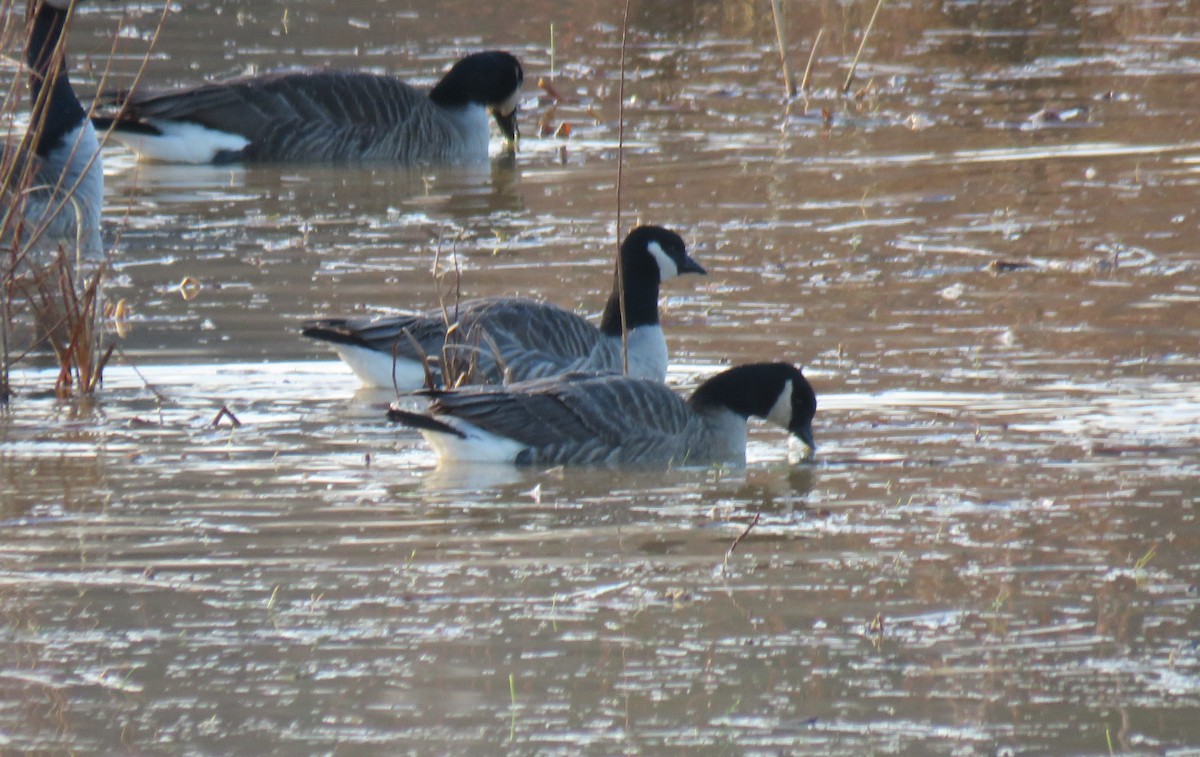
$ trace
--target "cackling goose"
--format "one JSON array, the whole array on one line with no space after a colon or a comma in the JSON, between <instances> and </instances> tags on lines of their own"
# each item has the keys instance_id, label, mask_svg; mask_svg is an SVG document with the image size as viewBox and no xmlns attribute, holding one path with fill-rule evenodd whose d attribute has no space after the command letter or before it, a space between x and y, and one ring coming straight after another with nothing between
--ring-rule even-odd
<instances>
[{"instance_id":1,"label":"cackling goose","mask_svg":"<svg viewBox=\"0 0 1200 757\"><path fill-rule=\"evenodd\" d=\"M64 52L64 31L72 12L72 0L43 0L37 6L25 52L30 71L29 86L32 101L30 123L22 142L6 148L1 164L4 174L0 190L6 213L2 220L4 238L20 233L19 245L47 249L64 242L74 251L77 242L83 255L95 258L103 253L100 225L103 196L103 170L98 137L71 84ZM18 233L19 219L23 219L23 226Z\"/></svg>"},{"instance_id":2,"label":"cackling goose","mask_svg":"<svg viewBox=\"0 0 1200 757\"><path fill-rule=\"evenodd\" d=\"M366 385L412 391L425 385L424 356L440 356L450 364L451 383L502 383L544 377L571 371L623 371L621 335L620 292L616 277L598 329L579 315L550 304L516 298L471 299L459 305L451 327L440 310L420 315L385 316L361 319L324 319L305 322L302 335L329 343ZM688 254L681 236L659 226L639 226L629 233L619 249L624 273L625 304L629 327L629 369L631 375L663 382L667 367L667 347L659 321L658 302L660 283L684 273L706 273Z\"/></svg>"},{"instance_id":3,"label":"cackling goose","mask_svg":"<svg viewBox=\"0 0 1200 757\"><path fill-rule=\"evenodd\" d=\"M487 159L489 134L488 113L495 119L507 142L515 146L518 135L516 116L523 76L520 62L508 52L489 51L469 55L458 61L428 94L393 77L363 73L320 70L278 73L209 83L166 93L131 93L118 98L119 111L115 116L95 118L96 127L113 128L113 137L147 159L187 163L384 161L405 164L478 162Z\"/></svg>"},{"instance_id":4,"label":"cackling goose","mask_svg":"<svg viewBox=\"0 0 1200 757\"><path fill-rule=\"evenodd\" d=\"M760 417L786 429L810 451L814 448L812 422L816 408L815 392L797 367L784 363L758 363L733 367L703 382L686 402L663 384L627 376L575 374L499 387L477 387L425 392L434 399L427 414L391 407L387 418L420 430L443 462L483 462L525 465L594 465L679 466L745 462L748 417Z\"/></svg>"}]
</instances>

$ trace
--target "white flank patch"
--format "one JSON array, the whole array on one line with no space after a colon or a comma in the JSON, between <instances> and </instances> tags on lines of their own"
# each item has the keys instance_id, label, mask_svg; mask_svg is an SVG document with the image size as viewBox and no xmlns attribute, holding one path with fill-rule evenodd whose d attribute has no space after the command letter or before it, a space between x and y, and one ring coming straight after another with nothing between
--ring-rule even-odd
<instances>
[{"instance_id":1,"label":"white flank patch","mask_svg":"<svg viewBox=\"0 0 1200 757\"><path fill-rule=\"evenodd\" d=\"M363 384L370 387L393 388L393 360L390 354L358 346L342 344L330 344L340 357L354 372ZM416 361L400 358L395 361L395 386L401 391L413 391L424 387L425 379L423 367Z\"/></svg>"},{"instance_id":2,"label":"white flank patch","mask_svg":"<svg viewBox=\"0 0 1200 757\"><path fill-rule=\"evenodd\" d=\"M249 144L249 140L243 136L210 129L194 124L165 121L149 121L162 132L159 136L113 130L112 137L127 146L142 158L168 162L200 164L211 163L218 152L237 152Z\"/></svg>"},{"instance_id":3,"label":"white flank patch","mask_svg":"<svg viewBox=\"0 0 1200 757\"><path fill-rule=\"evenodd\" d=\"M791 379L784 383L784 388L766 416L767 420L785 429L790 425L792 418L792 403L791 399L792 395L793 383Z\"/></svg>"},{"instance_id":4,"label":"white flank patch","mask_svg":"<svg viewBox=\"0 0 1200 757\"><path fill-rule=\"evenodd\" d=\"M660 270L660 281L666 281L679 275L679 270L677 265L656 241L651 241L647 247L648 250L657 262Z\"/></svg>"},{"instance_id":5,"label":"white flank patch","mask_svg":"<svg viewBox=\"0 0 1200 757\"><path fill-rule=\"evenodd\" d=\"M459 462L490 463L513 463L520 452L525 449L525 445L508 438L485 431L469 423L451 417L439 416L438 419L467 435L465 439L454 434L422 429L421 432L442 461L450 463Z\"/></svg>"}]
</instances>

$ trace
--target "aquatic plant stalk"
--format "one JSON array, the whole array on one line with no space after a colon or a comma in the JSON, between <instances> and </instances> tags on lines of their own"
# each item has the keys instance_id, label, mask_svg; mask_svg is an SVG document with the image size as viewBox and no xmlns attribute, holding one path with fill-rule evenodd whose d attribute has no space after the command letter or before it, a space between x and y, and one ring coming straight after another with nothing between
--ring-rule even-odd
<instances>
[{"instance_id":1,"label":"aquatic plant stalk","mask_svg":"<svg viewBox=\"0 0 1200 757\"><path fill-rule=\"evenodd\" d=\"M800 91L807 92L810 87L810 79L818 48L824 33L824 29L822 26L818 31L813 43L800 86Z\"/></svg>"},{"instance_id":2,"label":"aquatic plant stalk","mask_svg":"<svg viewBox=\"0 0 1200 757\"><path fill-rule=\"evenodd\" d=\"M842 89L843 94L847 93L851 87L860 58L884 1L885 0L878 0L875 8L864 32L861 41Z\"/></svg>"},{"instance_id":3,"label":"aquatic plant stalk","mask_svg":"<svg viewBox=\"0 0 1200 757\"><path fill-rule=\"evenodd\" d=\"M92 155L71 186L66 172L57 178L57 186L33 187L35 161L20 161L17 150L6 151L0 170L0 181L11 201L0 213L0 228L9 244L0 265L0 403L11 397L11 368L29 353L14 354L14 318L27 313L34 323L33 346L49 343L60 366L56 391L61 398L94 393L99 387L105 367L115 348L102 349L104 311L102 294L108 259L84 261L86 225L77 192L100 152ZM0 5L5 48L25 46L32 32L35 4L4 0ZM20 141L30 151L44 128L49 112L45 106L53 88L43 86L31 107L35 117L20 135L14 133L10 118L9 143ZM76 216L76 237L60 243L57 255L35 254L53 219L67 212ZM53 79L65 63L65 50L75 16L72 4L53 52L46 80ZM165 1L147 51L141 58L130 90L135 88L142 77L169 12L171 3ZM8 115L21 108L25 99L24 76L14 76L0 109ZM54 199L39 219L26 218L24 209L28 195L34 190L48 192ZM97 86L97 97L107 86L124 35L115 34ZM25 5L25 24L14 23L21 5ZM102 145L108 134L98 135ZM71 149L80 150L79 142Z\"/></svg>"},{"instance_id":4,"label":"aquatic plant stalk","mask_svg":"<svg viewBox=\"0 0 1200 757\"><path fill-rule=\"evenodd\" d=\"M770 0L772 8L777 41L780 56L785 88L785 98L789 99L797 95L794 87L787 52L787 48L783 18L782 0Z\"/></svg>"},{"instance_id":5,"label":"aquatic plant stalk","mask_svg":"<svg viewBox=\"0 0 1200 757\"><path fill-rule=\"evenodd\" d=\"M620 67L618 101L618 136L616 193L616 229L617 261L616 274L618 281L618 293L622 332L622 357L623 373L629 374L629 361L628 348L629 332L625 298L624 273L620 248L622 240L622 193L624 138L624 110L625 96L627 36L630 4L630 0L625 0L621 32Z\"/></svg>"}]
</instances>

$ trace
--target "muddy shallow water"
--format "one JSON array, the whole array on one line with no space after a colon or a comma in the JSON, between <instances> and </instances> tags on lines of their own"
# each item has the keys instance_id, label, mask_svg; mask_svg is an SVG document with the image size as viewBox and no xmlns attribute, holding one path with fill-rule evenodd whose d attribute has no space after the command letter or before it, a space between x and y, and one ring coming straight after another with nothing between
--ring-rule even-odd
<instances>
[{"instance_id":1,"label":"muddy shallow water","mask_svg":"<svg viewBox=\"0 0 1200 757\"><path fill-rule=\"evenodd\" d=\"M437 468L420 438L382 421L389 393L364 390L329 352L298 337L296 323L315 314L431 307L452 288L457 260L462 296L522 292L597 314L609 282L614 241L620 12L595 3L337 3L309 0L284 4L189 3L169 13L146 79L165 86L248 69L321 63L379 69L426 82L465 49L506 46L524 59L529 77L519 155L470 168L185 168L137 164L123 151L108 153L107 232L116 249L109 296L130 303L129 329L95 403L59 403L46 396L55 376L33 357L16 376L20 394L0 420L0 749L121 753L655 752L989 754L1193 754L1200 751L1200 334L1197 224L1200 5L1053 3L1028 9L985 3L887 4L870 36L851 99L837 95L873 6L785 2L792 64L800 74L821 27L810 98L785 106L768 2L634 2L630 20L622 223L657 222L679 229L711 275L668 283L663 318L675 362L670 382L687 387L726 363L782 358L803 364L819 395L816 463L789 467L780 432L754 427L747 468L658 473ZM89 92L125 11L118 76L130 77L159 11L148 5L87 9L71 40ZM556 107L534 84L551 73L550 24L554 22ZM195 298L179 292L185 276L200 284ZM242 423L212 422L224 406Z\"/></svg>"}]
</instances>

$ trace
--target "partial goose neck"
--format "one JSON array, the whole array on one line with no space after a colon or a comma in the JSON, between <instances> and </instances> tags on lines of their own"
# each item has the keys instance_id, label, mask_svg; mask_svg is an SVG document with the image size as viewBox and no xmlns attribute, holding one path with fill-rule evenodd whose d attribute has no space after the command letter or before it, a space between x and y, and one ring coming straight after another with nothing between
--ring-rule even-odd
<instances>
[{"instance_id":1,"label":"partial goose neck","mask_svg":"<svg viewBox=\"0 0 1200 757\"><path fill-rule=\"evenodd\" d=\"M625 309L628 331L643 326L657 325L659 321L658 305L659 293L658 272L656 268L652 273L637 269L625 259L623 269ZM613 286L602 317L600 329L605 335L620 338L622 334L620 275L614 274Z\"/></svg>"},{"instance_id":2,"label":"partial goose neck","mask_svg":"<svg viewBox=\"0 0 1200 757\"><path fill-rule=\"evenodd\" d=\"M744 420L752 416L767 418L772 412L787 381L794 377L784 371L795 369L779 364L747 364L728 369L712 377L699 386L687 402L696 412L705 413L723 411L732 412Z\"/></svg>"},{"instance_id":3,"label":"partial goose neck","mask_svg":"<svg viewBox=\"0 0 1200 757\"><path fill-rule=\"evenodd\" d=\"M60 43L69 17L69 11L57 9L42 1L36 14L26 50L27 61L31 69L30 80L30 91L34 109L31 118L32 128L39 130L35 149L38 155L45 157L74 129L82 123L86 115L71 85Z\"/></svg>"}]
</instances>

